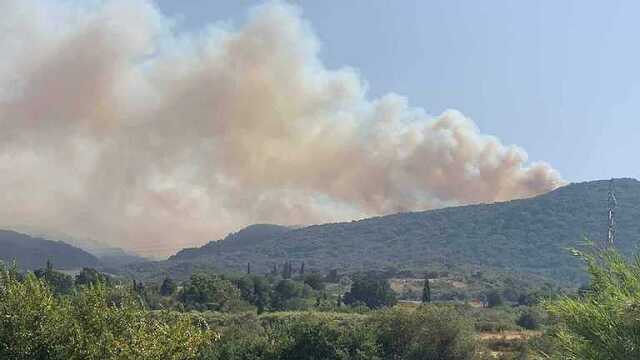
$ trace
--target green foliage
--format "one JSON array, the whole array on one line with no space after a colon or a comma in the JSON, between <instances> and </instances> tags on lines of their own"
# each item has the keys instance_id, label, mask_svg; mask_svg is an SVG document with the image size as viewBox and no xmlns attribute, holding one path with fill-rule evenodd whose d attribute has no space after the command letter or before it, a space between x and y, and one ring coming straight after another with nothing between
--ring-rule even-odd
<instances>
[{"instance_id":1,"label":"green foliage","mask_svg":"<svg viewBox=\"0 0 640 360\"><path fill-rule=\"evenodd\" d=\"M96 285L100 283L106 284L110 282L110 278L107 276L99 272L96 269L84 267L81 271L76 277L75 282L77 286L90 285Z\"/></svg>"},{"instance_id":2,"label":"green foliage","mask_svg":"<svg viewBox=\"0 0 640 360\"><path fill-rule=\"evenodd\" d=\"M73 290L74 284L73 278L70 276L61 272L55 271L52 267L48 261L47 263L47 267L43 269L35 270L34 275L38 278L44 280L49 287L55 294L60 295L69 294Z\"/></svg>"},{"instance_id":3,"label":"green foliage","mask_svg":"<svg viewBox=\"0 0 640 360\"><path fill-rule=\"evenodd\" d=\"M539 330L546 321L546 313L541 309L537 307L526 307L521 314L517 320L516 324L525 329L532 330Z\"/></svg>"},{"instance_id":4,"label":"green foliage","mask_svg":"<svg viewBox=\"0 0 640 360\"><path fill-rule=\"evenodd\" d=\"M296 319L280 322L273 325L272 330L276 338L280 340L279 358L294 360L354 360L377 359L377 346L374 334L368 326L351 322L337 322L327 316L307 313Z\"/></svg>"},{"instance_id":5,"label":"green foliage","mask_svg":"<svg viewBox=\"0 0 640 360\"><path fill-rule=\"evenodd\" d=\"M316 360L358 359L435 360L482 359L482 353L470 324L463 319L462 315L454 307L429 305L413 310L386 309L365 315L326 312L322 313L314 312L275 313L259 317L258 321L243 318L239 321L228 319L214 322L216 326L224 328L220 340L205 353L204 359L227 360Z\"/></svg>"},{"instance_id":6,"label":"green foliage","mask_svg":"<svg viewBox=\"0 0 640 360\"><path fill-rule=\"evenodd\" d=\"M303 276L303 282L308 285L313 289L317 291L324 290L325 286L322 275L320 273L316 272L312 272Z\"/></svg>"},{"instance_id":7,"label":"green foliage","mask_svg":"<svg viewBox=\"0 0 640 360\"><path fill-rule=\"evenodd\" d=\"M454 360L473 359L478 352L478 346L472 325L463 318L460 313L450 306L424 305L412 312L399 309L389 309L378 312L373 315L372 322L376 330L377 340L381 347L382 359L399 359Z\"/></svg>"},{"instance_id":8,"label":"green foliage","mask_svg":"<svg viewBox=\"0 0 640 360\"><path fill-rule=\"evenodd\" d=\"M346 272L393 267L401 269L432 270L503 270L540 275L571 284L582 281L586 276L576 260L563 249L577 246L580 239L585 235L595 239L605 239L602 213L608 190L608 181L594 181L566 186L538 197L493 204L464 206L421 212L403 213L351 222L319 225L295 229L279 227L274 231L264 229L256 236L256 226L245 229L221 241L213 242L198 249L188 249L178 254L164 265L173 266L179 262L216 264L220 271L244 271L244 265L249 261L255 273L268 272L274 263L281 264L286 260L305 261L305 266L324 272L334 269ZM620 178L616 183L618 233L616 245L624 254L631 254L636 245L635 240L640 238L640 206L640 181ZM448 259L444 265L442 259Z\"/></svg>"},{"instance_id":9,"label":"green foliage","mask_svg":"<svg viewBox=\"0 0 640 360\"><path fill-rule=\"evenodd\" d=\"M229 311L237 308L240 304L240 291L229 281L215 275L194 274L184 285L182 291L179 295L179 299L184 304L187 309L223 311Z\"/></svg>"},{"instance_id":10,"label":"green foliage","mask_svg":"<svg viewBox=\"0 0 640 360\"><path fill-rule=\"evenodd\" d=\"M303 283L288 279L283 279L277 283L273 290L272 307L275 310L299 310L305 308L306 304L303 298L305 294L305 288Z\"/></svg>"},{"instance_id":11,"label":"green foliage","mask_svg":"<svg viewBox=\"0 0 640 360\"><path fill-rule=\"evenodd\" d=\"M490 290L486 295L487 306L491 308L503 305L504 301L501 293L497 290Z\"/></svg>"},{"instance_id":12,"label":"green foliage","mask_svg":"<svg viewBox=\"0 0 640 360\"><path fill-rule=\"evenodd\" d=\"M195 327L188 318L168 313L153 314L139 307L130 297L121 296L118 304L114 303L110 289L101 284L87 287L71 297L55 297L45 282L29 273L23 281L17 281L8 270L2 269L0 273L0 359L137 359L194 359L206 344L216 340L218 334Z\"/></svg>"},{"instance_id":13,"label":"green foliage","mask_svg":"<svg viewBox=\"0 0 640 360\"><path fill-rule=\"evenodd\" d=\"M481 353L473 336L471 324L463 319L464 313L453 307L430 305L414 310L389 309L364 313L316 312L282 312L264 314L203 311L182 313L162 311L150 311L143 305L151 294L159 294L159 285L149 284L143 287L137 284L135 290L128 286L108 286L105 282L90 283L67 295L55 296L44 279L30 273L21 281L17 280L15 271L3 270L0 274L0 359L146 359L277 360L349 360L476 359ZM240 292L231 281L215 276L194 275L185 285L183 291L176 295L189 305L227 311L227 304L240 297ZM273 296L280 302L293 299L305 299L311 288L299 281L281 280L274 287ZM260 277L247 277L247 289L268 288L270 284ZM256 302L260 300L262 289L252 293Z\"/></svg>"},{"instance_id":14,"label":"green foliage","mask_svg":"<svg viewBox=\"0 0 640 360\"><path fill-rule=\"evenodd\" d=\"M566 297L557 301L545 303L549 312L558 319L559 324L554 334L556 345L559 350L557 358L577 360L640 359L640 257L636 257L633 262L628 262L615 250L609 249L592 253L574 252L585 261L591 278L591 290L586 292L582 297Z\"/></svg>"},{"instance_id":15,"label":"green foliage","mask_svg":"<svg viewBox=\"0 0 640 360\"><path fill-rule=\"evenodd\" d=\"M359 274L354 276L353 283L350 291L346 293L343 300L346 305L353 305L358 303L362 303L371 308L379 308L394 305L397 301L395 294L385 279L381 279L369 274Z\"/></svg>"},{"instance_id":16,"label":"green foliage","mask_svg":"<svg viewBox=\"0 0 640 360\"><path fill-rule=\"evenodd\" d=\"M289 279L292 277L293 273L292 263L289 261L288 261L284 263L282 269L282 273L281 275L283 279Z\"/></svg>"},{"instance_id":17,"label":"green foliage","mask_svg":"<svg viewBox=\"0 0 640 360\"><path fill-rule=\"evenodd\" d=\"M163 296L170 296L174 294L176 292L177 288L177 284L170 278L168 277L164 279L162 284L159 290L159 294Z\"/></svg>"},{"instance_id":18,"label":"green foliage","mask_svg":"<svg viewBox=\"0 0 640 360\"><path fill-rule=\"evenodd\" d=\"M245 319L241 322L227 319L225 329L222 333L221 339L205 352L202 359L229 360L259 360L263 359L276 360L314 360L381 359L373 330L366 322L362 316L331 313L303 312L299 313L274 313L261 317L259 322Z\"/></svg>"},{"instance_id":19,"label":"green foliage","mask_svg":"<svg viewBox=\"0 0 640 360\"><path fill-rule=\"evenodd\" d=\"M464 309L464 313L467 318L473 321L474 326L477 331L486 332L498 332L514 330L518 330L519 327L516 323L519 315L515 309L508 307L499 307L497 308L468 308Z\"/></svg>"},{"instance_id":20,"label":"green foliage","mask_svg":"<svg viewBox=\"0 0 640 360\"><path fill-rule=\"evenodd\" d=\"M253 303L256 307L259 315L266 310L271 302L272 291L270 286L264 278L260 277L253 277Z\"/></svg>"},{"instance_id":21,"label":"green foliage","mask_svg":"<svg viewBox=\"0 0 640 360\"><path fill-rule=\"evenodd\" d=\"M423 288L422 297L422 303L430 303L431 301L431 293L430 282L429 278L425 277Z\"/></svg>"}]
</instances>

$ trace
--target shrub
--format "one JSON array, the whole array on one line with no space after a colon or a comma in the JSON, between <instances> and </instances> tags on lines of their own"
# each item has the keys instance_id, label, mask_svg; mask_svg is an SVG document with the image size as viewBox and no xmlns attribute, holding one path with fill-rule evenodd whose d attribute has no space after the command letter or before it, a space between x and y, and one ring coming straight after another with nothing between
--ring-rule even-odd
<instances>
[{"instance_id":1,"label":"shrub","mask_svg":"<svg viewBox=\"0 0 640 360\"><path fill-rule=\"evenodd\" d=\"M369 326L361 325L359 326L353 322L343 321L334 321L331 317L320 314L307 313L300 317L275 324L272 331L275 338L280 340L279 358L294 360L355 360L378 359L378 353L374 335Z\"/></svg>"},{"instance_id":2,"label":"shrub","mask_svg":"<svg viewBox=\"0 0 640 360\"><path fill-rule=\"evenodd\" d=\"M495 290L492 290L486 294L487 305L491 308L500 306L504 304L504 301L502 295L499 291Z\"/></svg>"},{"instance_id":3,"label":"shrub","mask_svg":"<svg viewBox=\"0 0 640 360\"><path fill-rule=\"evenodd\" d=\"M636 257L633 262L627 262L616 250L609 249L591 254L579 252L574 252L584 260L591 278L591 289L584 296L572 298L566 297L556 301L546 303L547 309L560 322L554 332L555 343L562 359L640 359L640 257Z\"/></svg>"},{"instance_id":4,"label":"shrub","mask_svg":"<svg viewBox=\"0 0 640 360\"><path fill-rule=\"evenodd\" d=\"M360 316L331 313L321 313L307 312L305 313L273 313L262 317L262 325L248 327L243 324L237 323L226 329L219 341L203 354L202 359L219 360L327 360L369 360L380 359L374 334L370 327L366 326Z\"/></svg>"},{"instance_id":5,"label":"shrub","mask_svg":"<svg viewBox=\"0 0 640 360\"><path fill-rule=\"evenodd\" d=\"M481 309L472 309L467 312L468 316L473 319L476 330L484 332L499 332L519 329L517 325L516 326L517 315L513 312L511 308L485 308Z\"/></svg>"},{"instance_id":6,"label":"shrub","mask_svg":"<svg viewBox=\"0 0 640 360\"><path fill-rule=\"evenodd\" d=\"M397 301L395 294L385 279L380 279L374 276L367 274L360 274L355 277L352 285L350 291L345 294L344 299L344 303L348 305L360 303L363 303L370 308L379 308L394 305Z\"/></svg>"},{"instance_id":7,"label":"shrub","mask_svg":"<svg viewBox=\"0 0 640 360\"><path fill-rule=\"evenodd\" d=\"M399 309L390 309L378 312L372 319L376 329L378 342L381 346L383 359L425 359L456 360L471 359L478 354L478 344L474 335L473 327L452 306L432 305L423 305L413 312Z\"/></svg>"},{"instance_id":8,"label":"shrub","mask_svg":"<svg viewBox=\"0 0 640 360\"><path fill-rule=\"evenodd\" d=\"M519 326L525 329L532 330L538 330L542 325L545 321L545 314L541 309L537 308L526 308L519 317L516 322Z\"/></svg>"},{"instance_id":9,"label":"shrub","mask_svg":"<svg viewBox=\"0 0 640 360\"><path fill-rule=\"evenodd\" d=\"M229 281L214 275L205 275L198 274L191 276L189 281L185 284L183 289L179 296L180 301L184 303L187 309L204 310L225 311L234 310L241 307L240 291Z\"/></svg>"},{"instance_id":10,"label":"shrub","mask_svg":"<svg viewBox=\"0 0 640 360\"><path fill-rule=\"evenodd\" d=\"M218 335L212 331L206 331L196 326L188 319L180 315L164 313L155 314L144 310L130 297L118 297L120 304L111 303L110 289L103 284L91 285L72 296L61 298L55 297L45 282L29 273L21 283L6 269L0 269L0 359L150 359L154 358L173 359L190 359L196 356L206 343L214 341Z\"/></svg>"}]
</instances>

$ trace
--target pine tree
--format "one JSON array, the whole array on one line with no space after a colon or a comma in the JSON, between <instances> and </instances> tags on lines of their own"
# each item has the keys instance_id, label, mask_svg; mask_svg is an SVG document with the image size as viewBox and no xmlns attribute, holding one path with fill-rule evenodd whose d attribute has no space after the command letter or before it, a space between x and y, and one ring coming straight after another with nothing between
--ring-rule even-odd
<instances>
[{"instance_id":1,"label":"pine tree","mask_svg":"<svg viewBox=\"0 0 640 360\"><path fill-rule=\"evenodd\" d=\"M251 274L251 266L249 261L247 264L247 274Z\"/></svg>"},{"instance_id":2,"label":"pine tree","mask_svg":"<svg viewBox=\"0 0 640 360\"><path fill-rule=\"evenodd\" d=\"M304 275L304 262L301 263L300 271L300 275Z\"/></svg>"},{"instance_id":3,"label":"pine tree","mask_svg":"<svg viewBox=\"0 0 640 360\"><path fill-rule=\"evenodd\" d=\"M422 302L425 303L430 303L431 301L431 297L430 282L428 278L426 276L425 278L422 296Z\"/></svg>"},{"instance_id":4,"label":"pine tree","mask_svg":"<svg viewBox=\"0 0 640 360\"><path fill-rule=\"evenodd\" d=\"M282 274L282 278L285 279L289 279L291 276L291 265L288 261L283 264Z\"/></svg>"}]
</instances>

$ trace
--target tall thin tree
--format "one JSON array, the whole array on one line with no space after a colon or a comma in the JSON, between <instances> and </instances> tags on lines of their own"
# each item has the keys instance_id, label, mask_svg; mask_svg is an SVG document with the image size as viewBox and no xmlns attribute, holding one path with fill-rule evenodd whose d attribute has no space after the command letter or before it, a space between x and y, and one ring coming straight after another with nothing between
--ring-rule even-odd
<instances>
[{"instance_id":1,"label":"tall thin tree","mask_svg":"<svg viewBox=\"0 0 640 360\"><path fill-rule=\"evenodd\" d=\"M431 296L430 281L428 277L425 277L423 289L422 298L422 303L430 303L431 301Z\"/></svg>"}]
</instances>

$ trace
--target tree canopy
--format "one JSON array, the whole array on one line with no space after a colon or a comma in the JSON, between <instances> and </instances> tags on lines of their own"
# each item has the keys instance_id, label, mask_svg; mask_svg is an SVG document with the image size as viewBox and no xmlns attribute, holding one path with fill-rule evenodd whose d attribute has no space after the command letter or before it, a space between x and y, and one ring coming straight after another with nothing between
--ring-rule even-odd
<instances>
[{"instance_id":1,"label":"tree canopy","mask_svg":"<svg viewBox=\"0 0 640 360\"><path fill-rule=\"evenodd\" d=\"M389 285L386 279L381 279L369 274L360 274L355 276L350 291L346 293L343 300L345 304L349 305L357 303L362 303L370 308L380 308L386 306L391 306L395 304L397 300L395 294Z\"/></svg>"},{"instance_id":2,"label":"tree canopy","mask_svg":"<svg viewBox=\"0 0 640 360\"><path fill-rule=\"evenodd\" d=\"M613 249L609 249L592 253L574 252L585 261L591 280L590 290L585 290L582 296L574 297L566 297L558 301L546 303L547 308L553 316L558 318L559 324L555 331L554 337L560 351L559 358L573 360L599 360L640 359L640 257L636 257L633 261L629 262Z\"/></svg>"}]
</instances>

